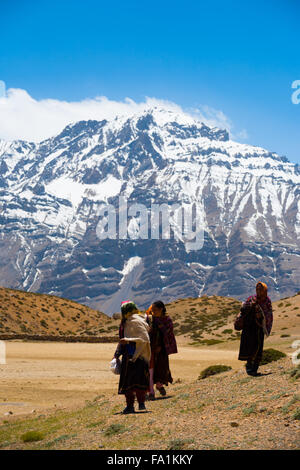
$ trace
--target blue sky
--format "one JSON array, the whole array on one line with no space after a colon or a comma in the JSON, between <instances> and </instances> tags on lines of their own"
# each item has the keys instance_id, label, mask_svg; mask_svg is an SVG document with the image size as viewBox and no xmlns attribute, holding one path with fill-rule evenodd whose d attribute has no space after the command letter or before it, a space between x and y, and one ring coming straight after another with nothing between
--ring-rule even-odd
<instances>
[{"instance_id":1,"label":"blue sky","mask_svg":"<svg viewBox=\"0 0 300 470\"><path fill-rule=\"evenodd\" d=\"M205 1L125 1L104 2L97 0L73 1L3 0L1 4L0 57L0 80L4 81L7 88L23 89L36 100L52 99L64 101L78 101L105 95L109 100L122 101L127 97L137 102L144 101L146 96L175 102L185 109L207 106L214 110L221 110L232 123L232 132L244 142L265 147L287 157L292 161L300 163L300 106L292 103L292 82L300 79L300 4L299 0Z\"/></svg>"}]
</instances>

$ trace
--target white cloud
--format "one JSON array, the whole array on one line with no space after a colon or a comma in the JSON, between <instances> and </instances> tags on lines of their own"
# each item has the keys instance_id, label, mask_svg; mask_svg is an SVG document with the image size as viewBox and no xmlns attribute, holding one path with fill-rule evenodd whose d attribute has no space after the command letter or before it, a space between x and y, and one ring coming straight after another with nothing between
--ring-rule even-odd
<instances>
[{"instance_id":1,"label":"white cloud","mask_svg":"<svg viewBox=\"0 0 300 470\"><path fill-rule=\"evenodd\" d=\"M1 80L0 81L0 98L5 96L5 82Z\"/></svg>"},{"instance_id":2,"label":"white cloud","mask_svg":"<svg viewBox=\"0 0 300 470\"><path fill-rule=\"evenodd\" d=\"M184 110L173 102L147 97L144 102L138 103L127 97L121 102L110 100L103 96L71 102L52 99L35 100L24 90L11 88L6 91L4 86L4 92L0 98L0 138L7 140L19 139L37 142L55 135L71 122L90 119L100 120L113 118L117 115L129 115L156 106L162 106L177 112L185 112L204 122L209 126L225 128L231 132L233 125L227 116L222 112L206 106L200 108Z\"/></svg>"},{"instance_id":3,"label":"white cloud","mask_svg":"<svg viewBox=\"0 0 300 470\"><path fill-rule=\"evenodd\" d=\"M222 110L217 110L212 107L206 105L202 105L196 108L189 108L188 112L195 117L209 126L227 130L233 140L245 140L249 137L247 132L244 128L240 131L236 131L233 123L228 116L225 115Z\"/></svg>"}]
</instances>

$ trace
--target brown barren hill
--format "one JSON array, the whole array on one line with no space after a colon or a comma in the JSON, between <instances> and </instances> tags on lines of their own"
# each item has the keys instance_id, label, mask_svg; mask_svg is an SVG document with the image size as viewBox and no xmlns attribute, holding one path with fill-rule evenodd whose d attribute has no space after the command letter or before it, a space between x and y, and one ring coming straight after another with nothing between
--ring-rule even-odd
<instances>
[{"instance_id":1,"label":"brown barren hill","mask_svg":"<svg viewBox=\"0 0 300 470\"><path fill-rule=\"evenodd\" d=\"M7 334L13 334L69 336L75 335L88 336L115 335L117 330L117 322L101 312L90 308L86 306L70 300L50 295L27 292L8 288L0 287L0 335Z\"/></svg>"},{"instance_id":2,"label":"brown barren hill","mask_svg":"<svg viewBox=\"0 0 300 470\"><path fill-rule=\"evenodd\" d=\"M50 295L27 292L0 287L0 335L7 334L16 334L39 335L47 336L52 335L65 337L74 335L81 336L117 336L118 332L119 318L112 318L99 311L70 300ZM173 320L175 333L178 339L179 344L194 346L207 346L219 348L231 348L232 342L240 340L240 332L234 331L233 322L241 307L241 301L231 297L213 296L204 295L197 298L190 298L178 299L166 304L167 312ZM291 341L300 337L300 292L293 296L273 302L274 320L273 329L268 342L277 345L290 346Z\"/></svg>"}]
</instances>

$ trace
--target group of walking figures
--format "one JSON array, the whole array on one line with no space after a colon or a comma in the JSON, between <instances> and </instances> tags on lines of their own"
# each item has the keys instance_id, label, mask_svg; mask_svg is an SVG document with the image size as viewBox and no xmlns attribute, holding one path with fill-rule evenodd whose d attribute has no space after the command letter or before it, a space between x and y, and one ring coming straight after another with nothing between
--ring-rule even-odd
<instances>
[{"instance_id":1,"label":"group of walking figures","mask_svg":"<svg viewBox=\"0 0 300 470\"><path fill-rule=\"evenodd\" d=\"M135 412L134 406L135 398L137 398L139 410L146 410L145 400L155 400L155 389L162 396L166 395L165 386L173 382L169 364L169 356L178 352L171 318L167 315L166 308L163 302L159 300L151 304L145 314L141 313L133 301L128 300L121 303L121 323L119 329L119 342L113 358L120 365L120 375L118 393L126 396L126 406L122 413L127 414ZM262 357L264 337L270 335L273 321L272 304L267 294L267 287L265 283L259 281L256 286L256 295L249 296L242 305L240 311L235 320L234 324L235 330L242 330L239 355L238 360L246 361L246 372L253 376L259 375L257 371Z\"/></svg>"}]
</instances>

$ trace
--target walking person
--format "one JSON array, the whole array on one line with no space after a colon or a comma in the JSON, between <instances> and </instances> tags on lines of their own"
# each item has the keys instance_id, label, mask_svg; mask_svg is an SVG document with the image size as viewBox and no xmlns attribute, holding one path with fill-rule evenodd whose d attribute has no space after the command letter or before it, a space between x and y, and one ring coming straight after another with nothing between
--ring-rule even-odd
<instances>
[{"instance_id":1,"label":"walking person","mask_svg":"<svg viewBox=\"0 0 300 470\"><path fill-rule=\"evenodd\" d=\"M139 406L139 410L146 410L145 403L146 394L149 389L149 364L151 356L150 338L148 332L150 327L138 310L134 302L128 300L121 303L121 311L122 317L119 332L120 339L114 357L118 359L122 355L121 367L118 393L126 396L126 407L123 411L123 414L135 413L134 404L136 396Z\"/></svg>"},{"instance_id":2,"label":"walking person","mask_svg":"<svg viewBox=\"0 0 300 470\"><path fill-rule=\"evenodd\" d=\"M240 312L236 318L234 324L234 328L237 330L242 330L238 360L246 361L246 371L248 375L254 376L258 375L257 371L262 357L264 341L264 336L269 337L272 328L273 320L272 304L270 299L267 294L267 285L261 281L256 284L256 295L248 297L242 305Z\"/></svg>"},{"instance_id":3,"label":"walking person","mask_svg":"<svg viewBox=\"0 0 300 470\"><path fill-rule=\"evenodd\" d=\"M151 347L150 374L150 386L148 398L150 400L155 400L154 384L156 388L162 396L166 396L166 392L164 385L168 386L168 384L173 382L173 380L169 365L169 355L172 354L177 353L177 345L173 330L173 324L171 319L167 314L165 304L161 301L156 301L151 305L147 311L147 320L150 326L150 332L149 332Z\"/></svg>"}]
</instances>

